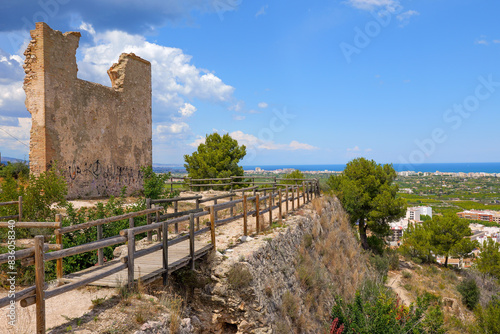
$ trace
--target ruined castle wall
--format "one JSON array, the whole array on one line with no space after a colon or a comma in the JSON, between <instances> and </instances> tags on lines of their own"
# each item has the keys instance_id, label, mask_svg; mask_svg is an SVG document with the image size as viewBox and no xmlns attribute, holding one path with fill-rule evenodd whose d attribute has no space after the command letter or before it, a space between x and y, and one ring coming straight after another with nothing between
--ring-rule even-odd
<instances>
[{"instance_id":1,"label":"ruined castle wall","mask_svg":"<svg viewBox=\"0 0 500 334\"><path fill-rule=\"evenodd\" d=\"M132 54L122 54L118 62L112 66L108 73L111 79L112 88L82 80L77 78L76 50L79 42L80 34L76 32L63 33L53 30L44 23L37 23L36 29L31 32L32 40L26 51L25 77L26 106L32 115L32 123L30 147L30 168L33 173L38 174L48 169L54 164L63 170L68 183L69 198L82 198L117 195L125 185L129 193L142 188L142 174L139 167L152 164L151 71L150 63Z\"/></svg>"}]
</instances>

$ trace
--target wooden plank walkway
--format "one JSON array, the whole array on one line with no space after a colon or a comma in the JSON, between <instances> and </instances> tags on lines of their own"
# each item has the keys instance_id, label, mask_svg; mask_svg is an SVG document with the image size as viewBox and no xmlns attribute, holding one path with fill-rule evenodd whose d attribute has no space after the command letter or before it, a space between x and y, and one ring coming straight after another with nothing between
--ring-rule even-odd
<instances>
[{"instance_id":1,"label":"wooden plank walkway","mask_svg":"<svg viewBox=\"0 0 500 334\"><path fill-rule=\"evenodd\" d=\"M134 259L134 278L136 281L140 278L142 283L148 283L160 277L163 272L162 255L163 249L150 254ZM189 250L189 240L168 247L168 270L169 274L182 267L187 265L190 261ZM97 274L101 271L111 269L120 265L120 260L113 260L102 266L96 266L77 272L71 274L65 275L63 281L70 282L75 282ZM128 271L125 269L116 273L92 283L90 285L112 287L127 286ZM195 244L195 258L197 259L207 254L212 248L211 244L204 244L199 242ZM152 243L151 246L158 244L159 243Z\"/></svg>"}]
</instances>

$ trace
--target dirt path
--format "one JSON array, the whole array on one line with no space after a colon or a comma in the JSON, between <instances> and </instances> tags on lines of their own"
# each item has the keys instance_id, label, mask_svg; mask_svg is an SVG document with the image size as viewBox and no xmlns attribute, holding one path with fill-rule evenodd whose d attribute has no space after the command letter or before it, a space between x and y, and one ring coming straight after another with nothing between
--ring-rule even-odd
<instances>
[{"instance_id":1,"label":"dirt path","mask_svg":"<svg viewBox=\"0 0 500 334\"><path fill-rule=\"evenodd\" d=\"M401 272L389 271L388 274L388 281L387 286L393 289L393 291L397 293L400 298L405 305L409 306L413 301L409 296L407 292L402 286L402 276Z\"/></svg>"},{"instance_id":2,"label":"dirt path","mask_svg":"<svg viewBox=\"0 0 500 334\"><path fill-rule=\"evenodd\" d=\"M65 323L70 319L80 317L91 309L93 305L92 300L96 301L100 298L104 298L108 299L117 294L116 290L107 288L84 287L86 288L74 290L46 300L46 320L47 328L51 328ZM35 304L26 308L22 308L18 302L16 305L16 325L13 327L8 324L7 316L9 311L7 308L0 309L0 333L21 334L36 333L35 325L36 321ZM1 292L0 297L6 296L6 293Z\"/></svg>"}]
</instances>

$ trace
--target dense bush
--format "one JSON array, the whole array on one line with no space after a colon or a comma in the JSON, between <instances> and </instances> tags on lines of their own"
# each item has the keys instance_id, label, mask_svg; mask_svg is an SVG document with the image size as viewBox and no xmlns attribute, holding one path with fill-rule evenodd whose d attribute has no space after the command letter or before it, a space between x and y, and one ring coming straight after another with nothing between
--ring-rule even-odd
<instances>
[{"instance_id":1,"label":"dense bush","mask_svg":"<svg viewBox=\"0 0 500 334\"><path fill-rule=\"evenodd\" d=\"M166 194L166 187L165 182L171 177L171 173L158 174L154 172L151 166L141 168L143 175L144 179L143 184L143 192L145 198L156 199L163 198Z\"/></svg>"},{"instance_id":2,"label":"dense bush","mask_svg":"<svg viewBox=\"0 0 500 334\"><path fill-rule=\"evenodd\" d=\"M457 287L457 289L461 295L463 303L470 309L473 310L478 303L480 298L480 291L475 280L471 278L469 278L462 281Z\"/></svg>"},{"instance_id":3,"label":"dense bush","mask_svg":"<svg viewBox=\"0 0 500 334\"><path fill-rule=\"evenodd\" d=\"M11 176L16 179L21 178L27 178L29 174L29 166L24 162L14 162L16 163L7 162L7 165L0 164L0 177L6 177Z\"/></svg>"},{"instance_id":4,"label":"dense bush","mask_svg":"<svg viewBox=\"0 0 500 334\"><path fill-rule=\"evenodd\" d=\"M489 334L490 333L500 333L500 298L494 298L488 305L487 307L483 308L481 306L477 307L475 312L476 318L476 328L479 333Z\"/></svg>"},{"instance_id":5,"label":"dense bush","mask_svg":"<svg viewBox=\"0 0 500 334\"><path fill-rule=\"evenodd\" d=\"M413 304L408 307L401 303L398 297L395 297L390 289L382 285L372 282L364 286L362 290L357 292L353 302L347 303L338 296L335 300L335 304L332 310L332 319L338 319L338 323L344 325L343 334L352 333L365 334L409 333L444 333L443 327L443 315L440 305L425 296L417 299L417 304Z\"/></svg>"}]
</instances>

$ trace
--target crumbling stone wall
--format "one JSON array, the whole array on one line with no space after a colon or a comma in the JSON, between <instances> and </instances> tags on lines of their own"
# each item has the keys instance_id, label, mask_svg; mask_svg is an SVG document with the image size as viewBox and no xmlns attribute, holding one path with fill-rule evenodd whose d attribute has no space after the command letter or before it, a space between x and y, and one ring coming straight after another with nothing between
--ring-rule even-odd
<instances>
[{"instance_id":1,"label":"crumbling stone wall","mask_svg":"<svg viewBox=\"0 0 500 334\"><path fill-rule=\"evenodd\" d=\"M125 185L129 193L142 188L142 174L139 167L152 164L151 67L150 63L133 54L122 54L119 59L108 71L112 87L108 87L77 78L76 52L79 42L80 32L63 33L53 30L46 23L37 23L35 30L31 31L32 39L26 51L24 89L26 93L26 106L32 117L30 148L30 171L37 174L49 169L54 163L63 170L68 183L68 198L84 198L117 195Z\"/></svg>"}]
</instances>

